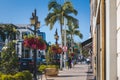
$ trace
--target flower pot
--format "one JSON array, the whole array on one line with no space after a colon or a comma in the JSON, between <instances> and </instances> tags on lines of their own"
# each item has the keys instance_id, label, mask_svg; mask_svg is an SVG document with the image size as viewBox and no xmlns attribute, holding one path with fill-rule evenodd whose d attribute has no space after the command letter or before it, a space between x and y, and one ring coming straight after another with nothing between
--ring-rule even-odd
<instances>
[{"instance_id":1,"label":"flower pot","mask_svg":"<svg viewBox=\"0 0 120 80\"><path fill-rule=\"evenodd\" d=\"M56 68L46 68L45 71L45 75L48 76L57 76L58 74L58 69Z\"/></svg>"}]
</instances>

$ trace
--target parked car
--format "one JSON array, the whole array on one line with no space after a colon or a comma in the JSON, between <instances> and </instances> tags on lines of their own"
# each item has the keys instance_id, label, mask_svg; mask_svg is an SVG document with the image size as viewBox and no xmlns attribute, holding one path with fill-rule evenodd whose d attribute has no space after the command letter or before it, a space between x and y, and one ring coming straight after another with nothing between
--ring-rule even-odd
<instances>
[{"instance_id":1,"label":"parked car","mask_svg":"<svg viewBox=\"0 0 120 80\"><path fill-rule=\"evenodd\" d=\"M30 70L28 71L33 72L34 66L33 67L34 64L32 59L28 58L21 58L20 60L19 58L20 71L25 70Z\"/></svg>"}]
</instances>

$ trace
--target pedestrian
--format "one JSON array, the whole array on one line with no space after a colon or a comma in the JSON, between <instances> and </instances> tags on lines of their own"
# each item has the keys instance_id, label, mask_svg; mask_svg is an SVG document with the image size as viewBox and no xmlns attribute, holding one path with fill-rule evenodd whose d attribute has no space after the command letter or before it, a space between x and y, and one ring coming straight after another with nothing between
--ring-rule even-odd
<instances>
[{"instance_id":1,"label":"pedestrian","mask_svg":"<svg viewBox=\"0 0 120 80\"><path fill-rule=\"evenodd\" d=\"M71 62L72 62L71 58L69 56L68 59L68 69L72 68Z\"/></svg>"}]
</instances>

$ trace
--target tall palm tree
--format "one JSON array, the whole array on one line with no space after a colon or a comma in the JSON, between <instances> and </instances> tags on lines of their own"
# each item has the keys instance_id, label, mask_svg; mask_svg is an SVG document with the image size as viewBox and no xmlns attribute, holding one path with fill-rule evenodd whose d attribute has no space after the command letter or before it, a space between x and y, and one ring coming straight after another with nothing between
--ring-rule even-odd
<instances>
[{"instance_id":1,"label":"tall palm tree","mask_svg":"<svg viewBox=\"0 0 120 80\"><path fill-rule=\"evenodd\" d=\"M71 22L71 26L68 27L68 30L66 30L67 34L68 35L69 35L71 39L70 38L71 42L71 47L73 48L72 44L74 43L74 39L73 39L75 35L79 37L81 40L83 37L82 33L77 29L80 27L76 26L73 26ZM72 51L73 53L73 50Z\"/></svg>"},{"instance_id":2,"label":"tall palm tree","mask_svg":"<svg viewBox=\"0 0 120 80\"><path fill-rule=\"evenodd\" d=\"M71 14L77 15L77 10L75 10L71 2L67 1L62 5L56 2L58 1L55 0L53 1L51 1L48 5L48 7L49 13L45 19L46 24L49 25L50 25L50 29L52 29L54 25L57 21L59 21L61 33L61 40L62 38L62 28L64 27L62 27L64 23L64 20L66 17L67 23L70 22L69 20L73 20L72 21L77 22L77 21L73 16L72 18ZM75 22L74 26L76 24ZM63 42L62 43L63 45Z\"/></svg>"},{"instance_id":3,"label":"tall palm tree","mask_svg":"<svg viewBox=\"0 0 120 80\"><path fill-rule=\"evenodd\" d=\"M71 14L77 15L77 10L75 10L71 2L67 1L63 4L59 4L56 0L52 1L48 4L48 7L49 13L45 19L46 24L49 25L50 25L50 29L52 29L55 23L58 21L60 25L61 37L61 41L62 41L61 45L63 46L62 32L63 28L62 30L63 27L62 26L64 25L64 21L66 18L67 22L68 25L69 23L68 22L73 21L75 26L77 24L77 20L73 17L72 18ZM60 67L62 70L62 55L61 53Z\"/></svg>"}]
</instances>

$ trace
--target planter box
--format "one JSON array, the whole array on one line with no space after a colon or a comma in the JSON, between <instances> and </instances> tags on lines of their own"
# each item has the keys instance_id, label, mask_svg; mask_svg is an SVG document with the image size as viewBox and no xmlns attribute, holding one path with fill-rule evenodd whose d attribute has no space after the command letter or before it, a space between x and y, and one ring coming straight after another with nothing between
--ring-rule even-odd
<instances>
[{"instance_id":1,"label":"planter box","mask_svg":"<svg viewBox=\"0 0 120 80\"><path fill-rule=\"evenodd\" d=\"M46 68L45 71L45 75L48 76L57 76L58 74L58 69L56 68Z\"/></svg>"}]
</instances>

